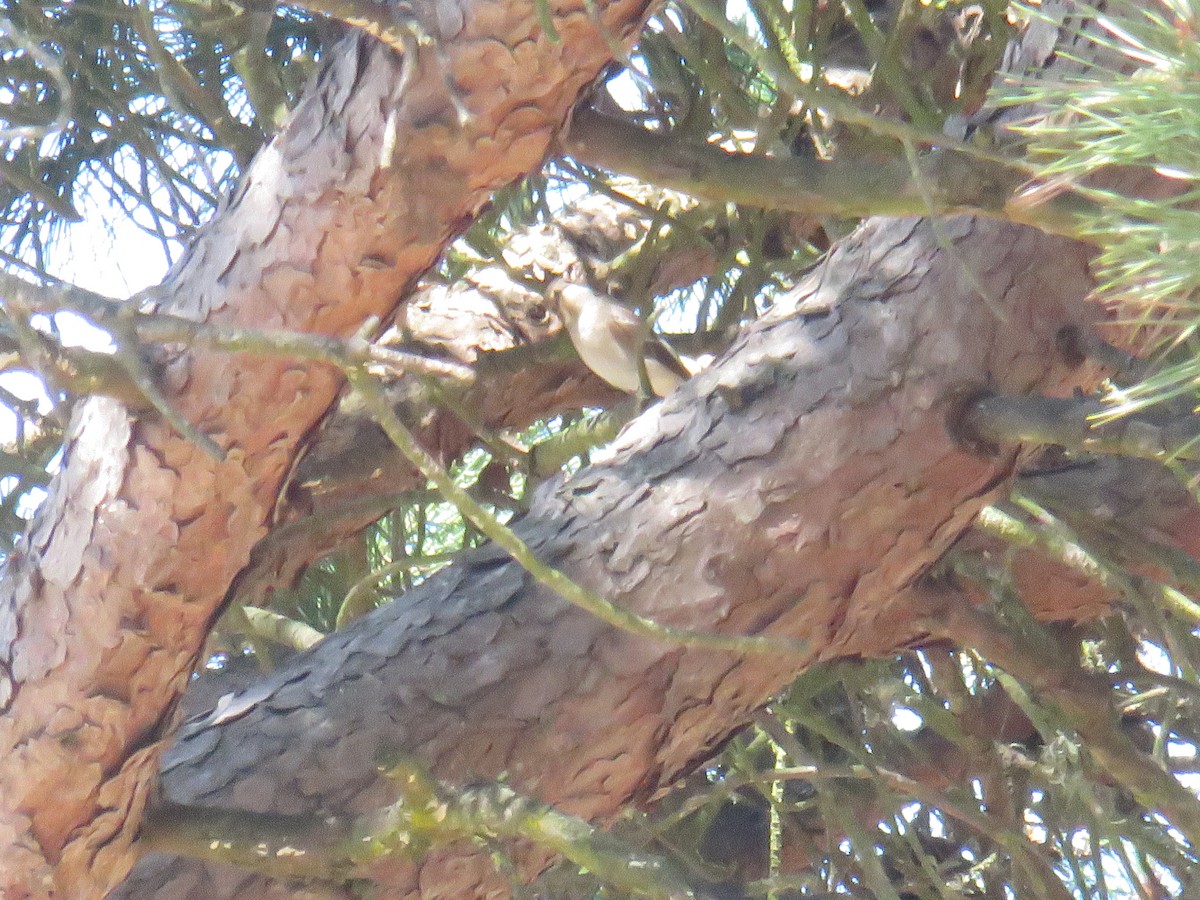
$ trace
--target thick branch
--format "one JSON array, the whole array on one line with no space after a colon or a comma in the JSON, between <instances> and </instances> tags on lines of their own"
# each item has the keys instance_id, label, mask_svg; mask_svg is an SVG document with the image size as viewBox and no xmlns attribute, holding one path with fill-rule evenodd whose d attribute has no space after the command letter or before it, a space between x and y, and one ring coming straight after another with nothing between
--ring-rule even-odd
<instances>
[{"instance_id":1,"label":"thick branch","mask_svg":"<svg viewBox=\"0 0 1200 900\"><path fill-rule=\"evenodd\" d=\"M217 464L153 417L132 422L120 404L102 397L82 404L71 431L63 470L23 551L10 557L0 607L0 888L24 896L99 896L121 877L132 861L131 843L175 699L185 685L209 622L269 520L296 452L341 387L337 371L319 363L195 350L169 362L160 385L172 407L220 446L227 459ZM370 317L386 317L407 288L494 190L538 164L573 99L611 54L601 32L627 34L646 12L640 0L558 5L556 45L540 34L534 4L482 1L438 8L439 50L400 57L370 37L356 36L329 52L330 63L282 132L259 153L237 192L157 293L157 307L180 317L231 327L261 327L349 337ZM447 91L451 80L471 116L460 122ZM600 5L606 29L593 20Z\"/></svg>"},{"instance_id":2,"label":"thick branch","mask_svg":"<svg viewBox=\"0 0 1200 900\"><path fill-rule=\"evenodd\" d=\"M1072 450L1165 461L1200 459L1200 419L1192 415L1164 419L1161 410L1150 410L1151 415L1113 415L1111 407L1098 400L1025 396L1001 396L986 394L971 402L964 411L960 423L967 439L980 444L1004 447L1022 443L1059 445Z\"/></svg>"},{"instance_id":3,"label":"thick branch","mask_svg":"<svg viewBox=\"0 0 1200 900\"><path fill-rule=\"evenodd\" d=\"M810 157L784 157L728 152L712 145L688 142L668 133L658 133L585 109L576 113L563 144L564 150L581 161L710 200L816 215L863 217L873 215L915 215L969 211L1006 218L1017 215L1005 205L1029 176L1025 172L954 150L936 151L920 157L916 169L899 149L891 158L863 158L844 153L827 160ZM1044 206L1021 210L1021 220L1064 233L1079 232L1072 211Z\"/></svg>"},{"instance_id":4,"label":"thick branch","mask_svg":"<svg viewBox=\"0 0 1200 900\"><path fill-rule=\"evenodd\" d=\"M517 532L540 556L615 603L675 627L800 638L811 642L813 659L884 652L920 634L911 611L896 600L898 590L924 571L994 495L1010 463L970 456L945 432L945 416L966 385L988 383L1013 392L1062 385L1054 339L1063 325L1087 326L1087 249L1013 226L965 218L942 223L876 221L845 241L796 293L796 311L779 308L752 328L728 355L630 425L608 461L542 490ZM176 801L239 804L258 811L303 812L317 791L325 808L390 802L391 792L366 763L378 749L399 747L428 760L439 779L470 781L506 773L515 788L582 817L601 821L629 802L645 801L708 751L804 666L692 649L618 633L539 588L515 565L487 550L476 553L286 665L267 681L187 729L165 770L167 790ZM418 871L388 872L389 890L402 897L419 883L468 897L503 885L485 860L463 847L429 855ZM128 897L193 888L190 897L214 896L215 883L177 866L163 883L149 872L126 887ZM974 292L990 290L1009 315L999 321ZM980 281L970 285L960 276L960 260L972 260Z\"/></svg>"}]
</instances>

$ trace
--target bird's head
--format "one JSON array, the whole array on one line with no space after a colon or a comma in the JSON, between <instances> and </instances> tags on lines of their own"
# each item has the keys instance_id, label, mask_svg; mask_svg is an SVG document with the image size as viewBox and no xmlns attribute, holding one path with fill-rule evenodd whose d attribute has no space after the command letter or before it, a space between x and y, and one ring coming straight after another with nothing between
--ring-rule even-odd
<instances>
[{"instance_id":1,"label":"bird's head","mask_svg":"<svg viewBox=\"0 0 1200 900\"><path fill-rule=\"evenodd\" d=\"M592 292L588 287L566 278L558 278L549 285L545 292L545 297L550 308L556 313L566 326L577 322L585 305L593 299Z\"/></svg>"}]
</instances>

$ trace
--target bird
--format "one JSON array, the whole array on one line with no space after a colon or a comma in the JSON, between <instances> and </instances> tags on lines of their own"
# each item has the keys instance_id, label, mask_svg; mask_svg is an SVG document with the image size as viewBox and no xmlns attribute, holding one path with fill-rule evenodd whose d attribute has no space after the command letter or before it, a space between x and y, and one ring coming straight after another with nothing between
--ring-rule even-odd
<instances>
[{"instance_id":1,"label":"bird","mask_svg":"<svg viewBox=\"0 0 1200 900\"><path fill-rule=\"evenodd\" d=\"M680 358L659 335L646 329L644 323L630 308L584 284L566 279L557 279L546 290L547 299L557 311L579 356L588 368L611 386L626 393L638 393L641 387L638 354L643 354L650 388L656 396L663 397L693 374Z\"/></svg>"}]
</instances>

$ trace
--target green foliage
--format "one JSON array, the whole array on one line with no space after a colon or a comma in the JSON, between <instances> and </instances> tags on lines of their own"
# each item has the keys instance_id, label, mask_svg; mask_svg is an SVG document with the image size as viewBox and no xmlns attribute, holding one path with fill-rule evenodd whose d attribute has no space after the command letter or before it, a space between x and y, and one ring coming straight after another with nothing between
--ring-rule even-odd
<instances>
[{"instance_id":1,"label":"green foliage","mask_svg":"<svg viewBox=\"0 0 1200 900\"><path fill-rule=\"evenodd\" d=\"M629 814L617 829L632 845L674 858L697 882L721 886L730 896L1019 897L1155 897L1195 895L1200 869L1192 845L1139 797L1128 775L1103 771L1089 754L1077 709L1010 670L1016 663L937 643L880 661L815 666L654 811ZM297 8L250 3L0 0L6 46L0 56L0 231L8 270L49 280L67 254L66 222L117 210L176 255L296 98L340 25ZM1007 3L696 1L672 4L655 19L623 70L596 91L602 102L679 141L787 158L915 158L931 144L954 144L940 129L976 111L1011 29ZM1113 393L1126 407L1177 395L1192 403L1199 374L1195 218L1200 48L1189 4L1106 4L1107 64L1011 88L1008 103L1038 103L1056 112L1026 124L1026 158L1051 190L1074 190L1100 205L1085 231L1101 245L1101 296L1143 324L1169 364ZM1161 768L1196 779L1200 741L1195 566L1152 543L1079 521L1028 496L984 515L1002 550L946 561L948 574L986 594L996 625L1038 659L1108 687L1114 714L1103 726L1147 751ZM689 200L565 158L501 193L445 257L436 275L446 281L467 280L489 265L507 266L515 281L536 289L540 279L505 262L504 253L520 230L557 221L581 198L605 197L638 214L637 227L570 235L596 277L691 340L690 350L718 349L740 322L757 315L857 219ZM382 517L273 595L273 610L328 633L382 603L395 601L480 538L452 506L424 485L396 499ZM0 456L0 543L8 551L47 476L73 398L54 392L46 409L0 392L23 429ZM1016 554L1036 550L1112 586L1122 608L1098 624L1045 629L1029 615L1008 568ZM493 454L497 436L484 435L452 468L455 482L503 516L518 514L537 473ZM1180 192L1151 200L1115 194L1093 173L1113 164L1166 173ZM523 450L560 436L588 413L551 418L502 439ZM552 896L584 896L602 893L600 881L566 865L545 877ZM278 654L237 618L222 622L219 639L229 651L257 647L264 663ZM4 373L36 371L9 321L0 333ZM1130 548L1156 562L1153 576L1127 568Z\"/></svg>"},{"instance_id":2,"label":"green foliage","mask_svg":"<svg viewBox=\"0 0 1200 900\"><path fill-rule=\"evenodd\" d=\"M0 7L5 24L0 82L7 96L0 110L0 168L0 233L9 265L43 271L53 268L46 253L65 224L108 204L127 210L131 221L160 239L173 257L234 183L239 169L274 128L307 81L331 29L328 22L287 7L227 3L100 0L76 2L5 0Z\"/></svg>"},{"instance_id":3,"label":"green foliage","mask_svg":"<svg viewBox=\"0 0 1200 900\"><path fill-rule=\"evenodd\" d=\"M1087 38L1104 49L1097 63L1065 77L1014 84L1007 100L1012 103L1034 102L1056 112L1029 122L1021 129L1030 142L1030 157L1038 163L1039 179L1051 186L1067 187L1098 201L1097 213L1086 220L1086 231L1102 248L1097 262L1098 300L1111 304L1122 319L1143 325L1143 347L1158 352L1163 364L1156 371L1113 394L1114 412L1127 412L1183 394L1191 396L1200 371L1196 332L1200 317L1200 273L1195 264L1200 153L1195 138L1200 125L1200 37L1193 5L1185 0L1138 3L1123 1L1105 4L1100 32L1090 31ZM1147 187L1145 196L1117 193L1106 186L1102 172L1115 166L1153 171L1167 180Z\"/></svg>"}]
</instances>

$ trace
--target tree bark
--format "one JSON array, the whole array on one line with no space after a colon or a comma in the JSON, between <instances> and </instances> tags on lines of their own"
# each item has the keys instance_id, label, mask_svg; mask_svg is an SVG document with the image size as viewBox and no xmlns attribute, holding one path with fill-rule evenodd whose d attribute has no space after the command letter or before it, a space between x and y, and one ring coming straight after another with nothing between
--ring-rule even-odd
<instances>
[{"instance_id":1,"label":"tree bark","mask_svg":"<svg viewBox=\"0 0 1200 900\"><path fill-rule=\"evenodd\" d=\"M473 423L494 432L522 430L538 419L583 408L609 406L623 397L585 368L578 358L555 351L567 340L553 318L534 322L526 313L529 299L510 282L502 292L464 286L423 288L410 295L404 307L404 340L397 334L385 335L385 342L409 352L443 358L476 367L477 381L456 401L474 417L471 424L440 404L420 378L399 377L387 390L396 410L434 457L448 464L480 442ZM267 606L273 591L294 585L308 565L327 555L394 507L396 496L421 486L422 478L384 434L382 428L350 397L328 416L294 472L281 503L271 533L256 545L234 588L233 602Z\"/></svg>"},{"instance_id":2,"label":"tree bark","mask_svg":"<svg viewBox=\"0 0 1200 900\"><path fill-rule=\"evenodd\" d=\"M297 360L181 352L166 367L163 387L181 412L226 450L218 464L153 417L134 419L114 400L96 399L83 404L69 431L64 468L20 552L10 559L0 593L0 891L5 897L98 896L122 878L134 859L132 842L177 699L228 586L265 530L297 450L335 397L342 378L328 367ZM373 315L387 319L405 290L496 189L537 165L576 95L610 57L606 34L627 35L647 12L643 0L556 5L557 44L540 33L534 3L438 4L421 26L440 43L407 61L372 38L359 35L330 50L330 62L285 128L258 155L239 188L156 294L157 308L198 320L349 336ZM448 95L451 82L470 115L460 124ZM592 20L598 6L606 24Z\"/></svg>"},{"instance_id":3,"label":"tree bark","mask_svg":"<svg viewBox=\"0 0 1200 900\"><path fill-rule=\"evenodd\" d=\"M183 729L165 764L164 785L171 800L285 812L367 809L394 798L374 769L379 751L413 750L442 778L460 782L506 775L514 787L590 820L605 821L627 804L647 802L709 753L759 705L815 660L889 652L921 636L904 591L960 534L1009 475L1014 456L983 458L957 446L946 425L957 404L983 385L1010 392L1064 390L1094 377L1090 370L1069 371L1054 351L1061 327L1090 327L1088 248L1013 225L963 217L945 221L873 220L843 242L796 292L740 338L730 353L626 428L610 459L542 490L518 530L543 558L614 601L676 627L801 638L810 646L804 656L744 658L658 643L613 630L538 587L510 561L483 550L297 658L269 679ZM376 873L390 896L482 896L506 890L486 859L465 845L437 849L417 865L394 859ZM272 889L259 879L185 861L148 860L123 890L129 897L268 897Z\"/></svg>"}]
</instances>

